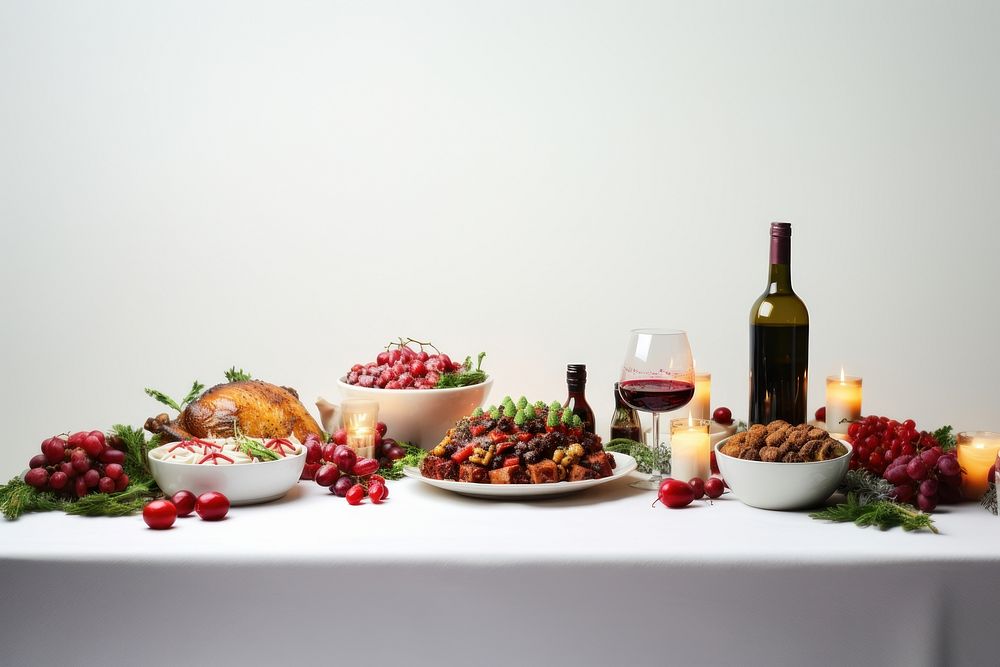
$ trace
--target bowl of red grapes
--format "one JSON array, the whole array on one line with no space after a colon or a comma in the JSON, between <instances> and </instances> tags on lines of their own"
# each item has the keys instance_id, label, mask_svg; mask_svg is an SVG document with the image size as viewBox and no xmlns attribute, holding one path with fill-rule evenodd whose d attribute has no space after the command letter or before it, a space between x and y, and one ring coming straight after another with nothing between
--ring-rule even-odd
<instances>
[{"instance_id":1,"label":"bowl of red grapes","mask_svg":"<svg viewBox=\"0 0 1000 667\"><path fill-rule=\"evenodd\" d=\"M343 398L364 398L377 400L379 407L379 420L391 424L396 439L430 449L438 443L457 420L483 405L492 387L492 378L482 369L485 353L460 359L440 350L431 343L404 337L389 344L368 361L354 364L337 383ZM323 425L329 432L331 423Z\"/></svg>"}]
</instances>

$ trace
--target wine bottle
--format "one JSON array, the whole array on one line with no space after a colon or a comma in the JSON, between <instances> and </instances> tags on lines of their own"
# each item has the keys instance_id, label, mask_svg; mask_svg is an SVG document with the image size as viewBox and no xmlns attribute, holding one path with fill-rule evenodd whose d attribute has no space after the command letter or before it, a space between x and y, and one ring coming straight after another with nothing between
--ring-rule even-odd
<instances>
[{"instance_id":1,"label":"wine bottle","mask_svg":"<svg viewBox=\"0 0 1000 667\"><path fill-rule=\"evenodd\" d=\"M585 388L587 377L586 365L582 364L568 364L566 373L568 392L568 396L562 408L570 408L573 414L580 417L585 432L595 433L596 422L594 414L585 397Z\"/></svg>"},{"instance_id":2,"label":"wine bottle","mask_svg":"<svg viewBox=\"0 0 1000 667\"><path fill-rule=\"evenodd\" d=\"M637 411L624 402L619 390L619 384L615 383L614 389L615 401L615 410L612 418L610 434L611 439L624 438L643 443L641 423Z\"/></svg>"},{"instance_id":3,"label":"wine bottle","mask_svg":"<svg viewBox=\"0 0 1000 667\"><path fill-rule=\"evenodd\" d=\"M751 424L767 423L782 418L792 424L804 423L807 418L808 357L809 318L805 304L792 290L790 263L791 225L787 223L772 223L770 230L770 261L768 287L755 302L750 313L750 385L749 420Z\"/></svg>"}]
</instances>

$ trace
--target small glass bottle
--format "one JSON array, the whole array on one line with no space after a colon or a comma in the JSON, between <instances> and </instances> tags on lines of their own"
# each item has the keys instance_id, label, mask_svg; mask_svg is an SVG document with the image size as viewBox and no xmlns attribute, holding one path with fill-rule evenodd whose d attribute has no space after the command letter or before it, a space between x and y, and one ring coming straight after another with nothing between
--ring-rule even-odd
<instances>
[{"instance_id":1,"label":"small glass bottle","mask_svg":"<svg viewBox=\"0 0 1000 667\"><path fill-rule=\"evenodd\" d=\"M637 411L624 402L619 391L619 383L615 383L614 387L615 403L615 410L612 418L610 435L611 439L623 438L643 443L641 422Z\"/></svg>"},{"instance_id":2,"label":"small glass bottle","mask_svg":"<svg viewBox=\"0 0 1000 667\"><path fill-rule=\"evenodd\" d=\"M595 416L585 397L585 388L587 377L586 365L582 364L568 364L567 369L567 378L568 396L562 408L570 408L573 414L580 417L583 424L584 432L591 433L596 433L596 423Z\"/></svg>"}]
</instances>

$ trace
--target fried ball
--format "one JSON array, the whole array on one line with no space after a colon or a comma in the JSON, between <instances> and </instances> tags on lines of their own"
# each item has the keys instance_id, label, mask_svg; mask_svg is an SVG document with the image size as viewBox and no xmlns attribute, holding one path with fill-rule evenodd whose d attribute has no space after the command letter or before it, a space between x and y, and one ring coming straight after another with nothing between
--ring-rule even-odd
<instances>
[{"instance_id":1,"label":"fried ball","mask_svg":"<svg viewBox=\"0 0 1000 667\"><path fill-rule=\"evenodd\" d=\"M738 458L746 460L759 460L758 450L752 447L748 446L742 446L738 454Z\"/></svg>"},{"instance_id":2,"label":"fried ball","mask_svg":"<svg viewBox=\"0 0 1000 667\"><path fill-rule=\"evenodd\" d=\"M800 463L805 462L801 455L797 452L791 451L782 456L781 462L788 463Z\"/></svg>"},{"instance_id":3,"label":"fried ball","mask_svg":"<svg viewBox=\"0 0 1000 667\"><path fill-rule=\"evenodd\" d=\"M822 444L822 440L809 440L799 449L799 453L805 461L815 461Z\"/></svg>"},{"instance_id":4,"label":"fried ball","mask_svg":"<svg viewBox=\"0 0 1000 667\"><path fill-rule=\"evenodd\" d=\"M778 430L789 427L790 425L787 421L783 420L776 420L769 423L766 427L767 433L772 433Z\"/></svg>"},{"instance_id":5,"label":"fried ball","mask_svg":"<svg viewBox=\"0 0 1000 667\"><path fill-rule=\"evenodd\" d=\"M813 427L808 430L807 436L808 435L809 440L820 440L826 437L829 433L819 428Z\"/></svg>"},{"instance_id":6,"label":"fried ball","mask_svg":"<svg viewBox=\"0 0 1000 667\"><path fill-rule=\"evenodd\" d=\"M747 435L746 444L759 450L764 445L766 436L766 430L756 430L758 431L750 430Z\"/></svg>"},{"instance_id":7,"label":"fried ball","mask_svg":"<svg viewBox=\"0 0 1000 667\"><path fill-rule=\"evenodd\" d=\"M768 446L761 449L759 453L760 460L766 462L776 462L780 460L779 449L776 447Z\"/></svg>"},{"instance_id":8,"label":"fried ball","mask_svg":"<svg viewBox=\"0 0 1000 667\"><path fill-rule=\"evenodd\" d=\"M789 428L785 427L770 432L765 439L766 445L772 447L778 447L786 440L789 434Z\"/></svg>"}]
</instances>

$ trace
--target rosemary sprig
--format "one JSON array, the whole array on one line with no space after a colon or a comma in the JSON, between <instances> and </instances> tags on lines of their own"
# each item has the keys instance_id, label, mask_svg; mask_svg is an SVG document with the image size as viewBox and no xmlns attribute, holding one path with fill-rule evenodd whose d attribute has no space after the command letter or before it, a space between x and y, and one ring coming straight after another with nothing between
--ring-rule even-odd
<instances>
[{"instance_id":1,"label":"rosemary sprig","mask_svg":"<svg viewBox=\"0 0 1000 667\"><path fill-rule=\"evenodd\" d=\"M229 383L252 380L251 374L246 372L241 368L238 370L234 366L225 372L225 377Z\"/></svg>"},{"instance_id":2,"label":"rosemary sprig","mask_svg":"<svg viewBox=\"0 0 1000 667\"><path fill-rule=\"evenodd\" d=\"M622 453L633 457L637 463L637 471L644 473L651 473L656 466L658 454L646 444L626 438L616 438L608 441L604 446L605 450L615 453ZM665 474L670 473L670 452L665 447L659 455L661 471Z\"/></svg>"},{"instance_id":3,"label":"rosemary sprig","mask_svg":"<svg viewBox=\"0 0 1000 667\"><path fill-rule=\"evenodd\" d=\"M182 408L202 394L205 388L205 386L196 380L183 400L179 403L164 393L158 390L150 388L144 388L145 393L159 402L180 412L184 410Z\"/></svg>"},{"instance_id":4,"label":"rosemary sprig","mask_svg":"<svg viewBox=\"0 0 1000 667\"><path fill-rule=\"evenodd\" d=\"M998 497L996 483L990 483L986 492L980 500L980 504L988 511L994 515L998 515Z\"/></svg>"},{"instance_id":5,"label":"rosemary sprig","mask_svg":"<svg viewBox=\"0 0 1000 667\"><path fill-rule=\"evenodd\" d=\"M428 452L418 446L403 442L396 443L405 450L406 455L402 458L392 462L388 465L381 467L377 473L388 480L397 480L403 478L403 469L410 466L419 467L424 458L428 455Z\"/></svg>"},{"instance_id":6,"label":"rosemary sprig","mask_svg":"<svg viewBox=\"0 0 1000 667\"><path fill-rule=\"evenodd\" d=\"M875 526L885 531L893 527L900 527L905 531L928 530L935 534L939 532L935 526L931 517L912 506L887 500L876 500L865 503L861 501L856 493L849 493L845 502L808 515L813 519L837 522L853 522L860 527Z\"/></svg>"},{"instance_id":7,"label":"rosemary sprig","mask_svg":"<svg viewBox=\"0 0 1000 667\"><path fill-rule=\"evenodd\" d=\"M482 362L486 355L485 351L478 354L478 362L476 368L472 370L472 362L471 357L467 357L460 370L454 372L442 373L436 385L437 388L449 388L469 386L483 383L487 379L487 375L481 368Z\"/></svg>"},{"instance_id":8,"label":"rosemary sprig","mask_svg":"<svg viewBox=\"0 0 1000 667\"><path fill-rule=\"evenodd\" d=\"M237 423L234 422L234 438L239 449L249 456L257 458L260 462L277 460L281 457L274 451L263 446L263 443L258 441L243 434L240 430Z\"/></svg>"}]
</instances>

